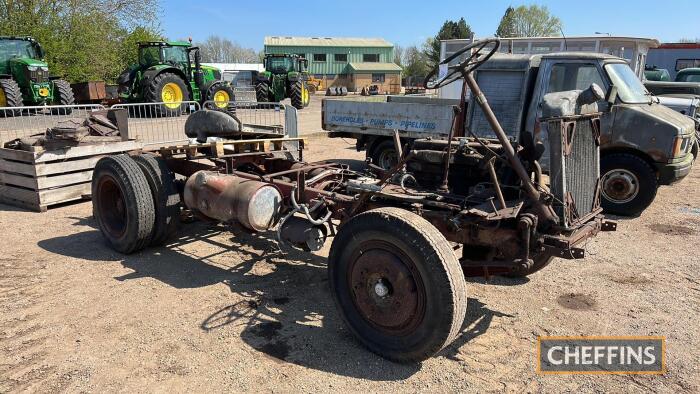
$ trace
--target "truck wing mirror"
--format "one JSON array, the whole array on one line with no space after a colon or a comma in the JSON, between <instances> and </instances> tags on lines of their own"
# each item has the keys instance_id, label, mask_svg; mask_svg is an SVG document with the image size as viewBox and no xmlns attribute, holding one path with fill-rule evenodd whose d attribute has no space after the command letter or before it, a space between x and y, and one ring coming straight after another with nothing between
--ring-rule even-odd
<instances>
[{"instance_id":1,"label":"truck wing mirror","mask_svg":"<svg viewBox=\"0 0 700 394\"><path fill-rule=\"evenodd\" d=\"M608 92L608 94L606 100L608 103L610 109L614 105L617 99L618 93L617 87L613 85Z\"/></svg>"}]
</instances>

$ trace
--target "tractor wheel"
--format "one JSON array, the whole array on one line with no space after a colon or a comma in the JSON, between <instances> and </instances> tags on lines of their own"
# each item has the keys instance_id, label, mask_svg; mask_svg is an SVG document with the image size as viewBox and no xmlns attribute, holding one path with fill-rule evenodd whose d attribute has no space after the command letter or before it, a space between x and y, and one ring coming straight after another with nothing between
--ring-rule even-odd
<instances>
[{"instance_id":1,"label":"tractor wheel","mask_svg":"<svg viewBox=\"0 0 700 394\"><path fill-rule=\"evenodd\" d=\"M255 88L256 94L256 98L257 102L269 102L270 100L270 88L268 84L264 82L260 82L258 83L257 83Z\"/></svg>"},{"instance_id":2,"label":"tractor wheel","mask_svg":"<svg viewBox=\"0 0 700 394\"><path fill-rule=\"evenodd\" d=\"M301 81L297 81L292 84L291 89L289 96L290 97L292 106L298 109L304 109L304 83ZM308 97L308 92L307 95Z\"/></svg>"},{"instance_id":3,"label":"tractor wheel","mask_svg":"<svg viewBox=\"0 0 700 394\"><path fill-rule=\"evenodd\" d=\"M22 107L23 105L21 90L17 82L12 79L0 79L0 108L7 107ZM22 109L0 109L0 117L12 117L20 114Z\"/></svg>"},{"instance_id":4,"label":"tractor wheel","mask_svg":"<svg viewBox=\"0 0 700 394\"><path fill-rule=\"evenodd\" d=\"M151 103L162 103L154 107L153 114L159 117L178 116L181 114L186 106L183 102L190 100L187 85L183 79L177 75L169 72L164 72L151 79L145 89L143 95L146 102Z\"/></svg>"},{"instance_id":5,"label":"tractor wheel","mask_svg":"<svg viewBox=\"0 0 700 394\"><path fill-rule=\"evenodd\" d=\"M155 207L155 217L153 229L150 242L150 246L158 246L162 245L176 232L180 215L180 197L175 182L175 178L173 174L169 169L163 158L149 153L144 154L133 157L134 161L139 165L148 182L152 194Z\"/></svg>"},{"instance_id":6,"label":"tractor wheel","mask_svg":"<svg viewBox=\"0 0 700 394\"><path fill-rule=\"evenodd\" d=\"M234 107L233 106L232 102L235 101L235 94L233 89L230 85L223 83L216 83L208 90L207 95L207 100L213 101L213 109L222 110L227 110Z\"/></svg>"},{"instance_id":7,"label":"tractor wheel","mask_svg":"<svg viewBox=\"0 0 700 394\"><path fill-rule=\"evenodd\" d=\"M355 216L341 226L331 246L328 267L330 287L337 307L349 330L370 350L388 359L400 362L415 362L427 359L451 343L458 335L465 316L467 299L465 278L457 258L450 244L432 224L414 213L398 208L379 208Z\"/></svg>"},{"instance_id":8,"label":"tractor wheel","mask_svg":"<svg viewBox=\"0 0 700 394\"><path fill-rule=\"evenodd\" d=\"M307 84L303 84L302 100L303 102L304 107L308 107L308 106L310 103L310 92L309 88Z\"/></svg>"},{"instance_id":9,"label":"tractor wheel","mask_svg":"<svg viewBox=\"0 0 700 394\"><path fill-rule=\"evenodd\" d=\"M92 194L93 214L103 235L115 251L127 254L141 250L149 244L154 225L155 215L154 201L148 181L140 168L130 156L124 154L102 157L94 167L92 182Z\"/></svg>"},{"instance_id":10,"label":"tractor wheel","mask_svg":"<svg viewBox=\"0 0 700 394\"><path fill-rule=\"evenodd\" d=\"M53 105L70 106L74 105L75 103L74 93L70 85L67 81L63 80L53 80L54 89L53 100ZM69 107L64 108L56 108L52 110L52 114L59 115L70 115L73 109Z\"/></svg>"}]
</instances>

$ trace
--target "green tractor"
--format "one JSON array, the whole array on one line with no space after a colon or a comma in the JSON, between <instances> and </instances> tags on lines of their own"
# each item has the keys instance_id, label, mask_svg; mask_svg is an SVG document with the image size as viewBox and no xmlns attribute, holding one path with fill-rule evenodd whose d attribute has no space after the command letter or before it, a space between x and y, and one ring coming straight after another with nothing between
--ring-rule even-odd
<instances>
[{"instance_id":1,"label":"green tractor","mask_svg":"<svg viewBox=\"0 0 700 394\"><path fill-rule=\"evenodd\" d=\"M256 88L256 98L258 102L279 102L286 98L290 98L293 106L299 110L309 105L310 99L309 91L306 82L308 78L308 60L304 59L297 55L283 54L266 54L264 60L265 70L257 75Z\"/></svg>"},{"instance_id":2,"label":"green tractor","mask_svg":"<svg viewBox=\"0 0 700 394\"><path fill-rule=\"evenodd\" d=\"M185 101L196 101L200 103L207 101L214 101L214 109L226 110L234 99L234 91L230 84L221 80L221 72L216 68L201 65L201 57L199 48L193 46L188 42L140 42L138 52L139 63L131 66L120 75L117 81L119 88L119 96L122 101L136 103L161 103L153 109L153 115L160 116L174 116L180 114L186 106Z\"/></svg>"},{"instance_id":3,"label":"green tractor","mask_svg":"<svg viewBox=\"0 0 700 394\"><path fill-rule=\"evenodd\" d=\"M73 105L75 101L73 92L69 83L57 77L50 76L48 65L44 60L44 51L37 41L30 37L0 36L0 107L15 107L45 105ZM11 116L17 114L21 109L14 111L0 111L0 116ZM71 108L53 109L63 113L69 113Z\"/></svg>"}]
</instances>

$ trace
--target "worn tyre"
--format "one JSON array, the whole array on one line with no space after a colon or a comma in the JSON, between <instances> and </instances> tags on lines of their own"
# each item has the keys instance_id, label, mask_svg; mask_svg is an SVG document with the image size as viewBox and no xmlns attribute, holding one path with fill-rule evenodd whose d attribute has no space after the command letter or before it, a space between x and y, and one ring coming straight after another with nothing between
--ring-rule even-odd
<instances>
[{"instance_id":1,"label":"worn tyre","mask_svg":"<svg viewBox=\"0 0 700 394\"><path fill-rule=\"evenodd\" d=\"M521 278L526 277L535 273L547 267L554 258L553 256L545 255L538 255L533 258L533 265L527 269L519 267L514 269L508 273L504 274L504 276L516 278Z\"/></svg>"},{"instance_id":2,"label":"worn tyre","mask_svg":"<svg viewBox=\"0 0 700 394\"><path fill-rule=\"evenodd\" d=\"M148 103L163 103L155 106L151 109L147 109L147 116L165 117L174 116L178 116L185 110L186 106L185 102L190 100L188 87L184 80L179 76L173 73L168 72L164 72L155 76L147 82L143 93L144 101Z\"/></svg>"},{"instance_id":3,"label":"worn tyre","mask_svg":"<svg viewBox=\"0 0 700 394\"><path fill-rule=\"evenodd\" d=\"M256 101L259 102L269 102L270 100L270 89L268 84L263 82L258 82L260 83L257 83L255 88L256 94Z\"/></svg>"},{"instance_id":4,"label":"worn tyre","mask_svg":"<svg viewBox=\"0 0 700 394\"><path fill-rule=\"evenodd\" d=\"M92 194L93 214L103 235L108 242L116 251L127 254L141 250L149 244L155 221L155 209L153 197L146 177L133 159L126 154L107 156L98 161L93 171L92 188Z\"/></svg>"},{"instance_id":5,"label":"worn tyre","mask_svg":"<svg viewBox=\"0 0 700 394\"><path fill-rule=\"evenodd\" d=\"M304 109L304 85L302 81L298 81L291 84L289 97L291 101L292 106L298 109Z\"/></svg>"},{"instance_id":6,"label":"worn tyre","mask_svg":"<svg viewBox=\"0 0 700 394\"><path fill-rule=\"evenodd\" d=\"M426 220L411 212L397 208L380 208L357 215L341 226L331 246L328 269L331 292L342 317L351 332L370 350L388 359L400 362L415 362L427 359L451 343L459 333L466 311L466 285L463 273L453 250L442 234Z\"/></svg>"},{"instance_id":7,"label":"worn tyre","mask_svg":"<svg viewBox=\"0 0 700 394\"><path fill-rule=\"evenodd\" d=\"M643 159L635 155L624 153L604 155L601 159L601 204L605 212L625 216L634 216L639 214L647 208L654 200L658 187L656 173L653 167Z\"/></svg>"},{"instance_id":8,"label":"worn tyre","mask_svg":"<svg viewBox=\"0 0 700 394\"><path fill-rule=\"evenodd\" d=\"M137 164L138 164L145 176L152 194L155 211L154 223L150 241L150 246L158 246L162 245L171 237L175 234L179 222L180 210L180 196L176 187L174 174L170 171L165 162L162 158L153 154L148 153L132 157Z\"/></svg>"},{"instance_id":9,"label":"worn tyre","mask_svg":"<svg viewBox=\"0 0 700 394\"><path fill-rule=\"evenodd\" d=\"M384 169L389 169L396 165L399 160L394 141L389 139L385 139L375 142L370 148L367 154L372 159L372 163Z\"/></svg>"},{"instance_id":10,"label":"worn tyre","mask_svg":"<svg viewBox=\"0 0 700 394\"><path fill-rule=\"evenodd\" d=\"M17 82L12 79L0 79L0 107L23 107L23 100L21 90ZM10 117L18 115L21 113L21 109L13 110L15 109L8 109L6 110L0 110L0 117Z\"/></svg>"}]
</instances>

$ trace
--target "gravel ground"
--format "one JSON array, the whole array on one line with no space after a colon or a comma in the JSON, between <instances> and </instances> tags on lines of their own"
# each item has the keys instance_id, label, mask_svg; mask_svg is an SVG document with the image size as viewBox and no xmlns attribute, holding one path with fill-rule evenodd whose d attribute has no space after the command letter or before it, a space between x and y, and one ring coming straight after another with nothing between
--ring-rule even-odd
<instances>
[{"instance_id":1,"label":"gravel ground","mask_svg":"<svg viewBox=\"0 0 700 394\"><path fill-rule=\"evenodd\" d=\"M281 254L270 237L249 235L238 229L200 221L182 226L177 239L167 246L124 257L106 246L91 216L91 203L70 204L39 215L0 204L0 226L4 231L0 260L0 391L140 391L144 392L243 391L309 392L479 391L700 392L698 319L700 314L700 260L697 256L700 242L700 172L696 169L680 184L660 189L656 202L640 218L620 219L617 233L602 233L587 245L588 259L574 262L558 261L528 280L497 278L468 280L468 311L461 336L441 354L420 364L404 365L391 363L363 349L344 328L330 298L326 275L327 247L316 254ZM662 376L596 376L592 375L540 376L535 373L537 335L666 335L668 372ZM337 158L360 159L364 154L355 152L352 141L311 138L307 159Z\"/></svg>"}]
</instances>

